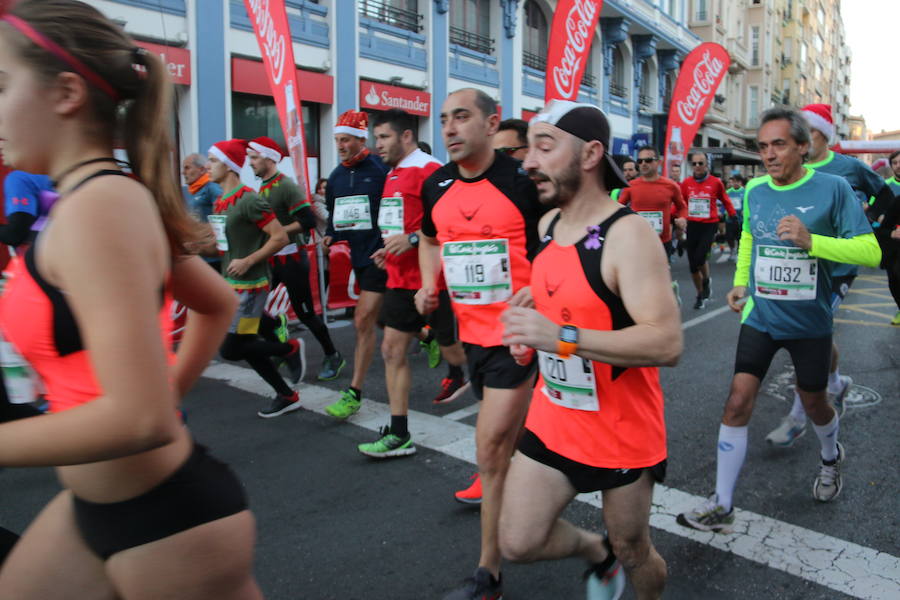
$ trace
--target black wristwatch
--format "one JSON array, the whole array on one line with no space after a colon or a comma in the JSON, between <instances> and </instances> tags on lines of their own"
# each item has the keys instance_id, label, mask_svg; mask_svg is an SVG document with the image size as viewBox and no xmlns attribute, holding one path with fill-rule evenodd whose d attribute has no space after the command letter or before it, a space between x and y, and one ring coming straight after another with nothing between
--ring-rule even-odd
<instances>
[{"instance_id":1,"label":"black wristwatch","mask_svg":"<svg viewBox=\"0 0 900 600\"><path fill-rule=\"evenodd\" d=\"M408 240L411 246L415 248L417 248L419 244L420 239L418 234L415 232L411 232L413 233L408 234Z\"/></svg>"}]
</instances>

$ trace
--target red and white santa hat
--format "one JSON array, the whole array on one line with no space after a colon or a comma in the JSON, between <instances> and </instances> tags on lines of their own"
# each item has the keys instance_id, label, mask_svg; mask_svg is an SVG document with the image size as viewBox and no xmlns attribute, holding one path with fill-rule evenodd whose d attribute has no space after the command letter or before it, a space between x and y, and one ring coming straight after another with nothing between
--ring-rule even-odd
<instances>
[{"instance_id":1,"label":"red and white santa hat","mask_svg":"<svg viewBox=\"0 0 900 600\"><path fill-rule=\"evenodd\" d=\"M360 111L355 111L351 109L345 112L339 116L336 126L334 128L334 134L339 134L341 133L363 138L367 138L368 130L368 117L367 113Z\"/></svg>"},{"instance_id":2,"label":"red and white santa hat","mask_svg":"<svg viewBox=\"0 0 900 600\"><path fill-rule=\"evenodd\" d=\"M260 136L250 141L248 151L254 151L262 156L271 160L277 164L287 155L279 145L272 138L265 136Z\"/></svg>"},{"instance_id":3,"label":"red and white santa hat","mask_svg":"<svg viewBox=\"0 0 900 600\"><path fill-rule=\"evenodd\" d=\"M820 131L826 138L829 143L834 142L835 130L834 121L832 115L832 109L831 105L825 104L810 104L802 108L802 113L811 128Z\"/></svg>"},{"instance_id":4,"label":"red and white santa hat","mask_svg":"<svg viewBox=\"0 0 900 600\"><path fill-rule=\"evenodd\" d=\"M212 145L208 152L227 165L233 171L239 174L246 159L246 155L248 144L247 140L237 139L232 139L218 142Z\"/></svg>"}]
</instances>

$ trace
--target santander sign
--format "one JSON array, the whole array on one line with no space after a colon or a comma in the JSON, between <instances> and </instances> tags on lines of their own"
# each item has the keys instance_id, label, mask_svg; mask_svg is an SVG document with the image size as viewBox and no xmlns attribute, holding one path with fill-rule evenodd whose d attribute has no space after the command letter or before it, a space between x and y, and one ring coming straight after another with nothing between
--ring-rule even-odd
<instances>
[{"instance_id":1,"label":"santander sign","mask_svg":"<svg viewBox=\"0 0 900 600\"><path fill-rule=\"evenodd\" d=\"M548 51L545 97L547 102L553 99L574 100L577 96L591 43L591 35L596 28L603 0L560 0L554 15Z\"/></svg>"},{"instance_id":2,"label":"santander sign","mask_svg":"<svg viewBox=\"0 0 900 600\"><path fill-rule=\"evenodd\" d=\"M676 101L676 109L680 118L688 125L695 125L699 116L706 112L701 110L708 102L721 79L721 76L725 69L725 64L718 58L712 57L707 49L702 55L701 59L693 69L692 78L692 85L687 94L686 99Z\"/></svg>"},{"instance_id":3,"label":"santander sign","mask_svg":"<svg viewBox=\"0 0 900 600\"><path fill-rule=\"evenodd\" d=\"M269 0L246 0L250 10L249 15L262 46L262 50L269 60L267 63L270 67L270 77L275 85L280 85L283 76L287 43L284 37L277 29L269 7Z\"/></svg>"}]
</instances>

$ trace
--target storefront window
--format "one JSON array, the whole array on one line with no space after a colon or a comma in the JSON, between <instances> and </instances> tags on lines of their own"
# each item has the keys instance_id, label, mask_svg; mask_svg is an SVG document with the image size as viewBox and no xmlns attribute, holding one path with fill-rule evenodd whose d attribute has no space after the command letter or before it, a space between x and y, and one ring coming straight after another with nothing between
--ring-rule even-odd
<instances>
[{"instance_id":1,"label":"storefront window","mask_svg":"<svg viewBox=\"0 0 900 600\"><path fill-rule=\"evenodd\" d=\"M232 97L232 128L234 137L248 140L261 136L269 136L284 147L285 140L273 97L238 93L234 93ZM319 105L314 103L301 103L307 155L312 156L320 156L319 135Z\"/></svg>"}]
</instances>

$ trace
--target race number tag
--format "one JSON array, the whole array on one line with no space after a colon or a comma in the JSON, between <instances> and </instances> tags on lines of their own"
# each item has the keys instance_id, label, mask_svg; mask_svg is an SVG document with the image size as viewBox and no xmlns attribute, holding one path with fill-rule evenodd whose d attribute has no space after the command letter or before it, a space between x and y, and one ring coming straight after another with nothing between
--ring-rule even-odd
<instances>
[{"instance_id":1,"label":"race number tag","mask_svg":"<svg viewBox=\"0 0 900 600\"><path fill-rule=\"evenodd\" d=\"M711 203L709 198L690 198L689 201L688 213L689 217L706 219L711 217Z\"/></svg>"},{"instance_id":2,"label":"race number tag","mask_svg":"<svg viewBox=\"0 0 900 600\"><path fill-rule=\"evenodd\" d=\"M378 224L382 237L385 238L395 235L404 233L404 214L403 201L402 197L395 196L393 197L385 197L381 199L378 220Z\"/></svg>"},{"instance_id":3,"label":"race number tag","mask_svg":"<svg viewBox=\"0 0 900 600\"><path fill-rule=\"evenodd\" d=\"M806 250L794 247L761 245L755 248L757 253L754 273L755 277L755 295L771 300L815 300L816 294L818 265L816 258L810 258Z\"/></svg>"},{"instance_id":4,"label":"race number tag","mask_svg":"<svg viewBox=\"0 0 900 600\"><path fill-rule=\"evenodd\" d=\"M596 394L595 384L596 380L592 361L574 355L567 358L563 358L556 354L542 351L538 351L539 361L539 367L544 383L543 392L553 403L563 407L575 410L592 411L599 411L599 401Z\"/></svg>"},{"instance_id":5,"label":"race number tag","mask_svg":"<svg viewBox=\"0 0 900 600\"><path fill-rule=\"evenodd\" d=\"M226 235L226 215L209 215L208 220L213 230L216 240L216 246L217 250L224 252L228 250L228 241Z\"/></svg>"},{"instance_id":6,"label":"race number tag","mask_svg":"<svg viewBox=\"0 0 900 600\"><path fill-rule=\"evenodd\" d=\"M336 231L368 230L372 229L372 222L368 195L357 195L344 197L336 198L335 202L333 226Z\"/></svg>"},{"instance_id":7,"label":"race number tag","mask_svg":"<svg viewBox=\"0 0 900 600\"><path fill-rule=\"evenodd\" d=\"M478 305L490 304L507 300L512 294L508 239L493 239L443 243L442 256L444 272L451 299L456 303Z\"/></svg>"},{"instance_id":8,"label":"race number tag","mask_svg":"<svg viewBox=\"0 0 900 600\"><path fill-rule=\"evenodd\" d=\"M0 338L0 369L2 367L3 379L9 403L14 404L23 404L35 401L40 392L39 381L26 360L20 355L12 344Z\"/></svg>"},{"instance_id":9,"label":"race number tag","mask_svg":"<svg viewBox=\"0 0 900 600\"><path fill-rule=\"evenodd\" d=\"M638 211L639 215L646 219L657 234L662 234L663 230L663 211Z\"/></svg>"}]
</instances>

